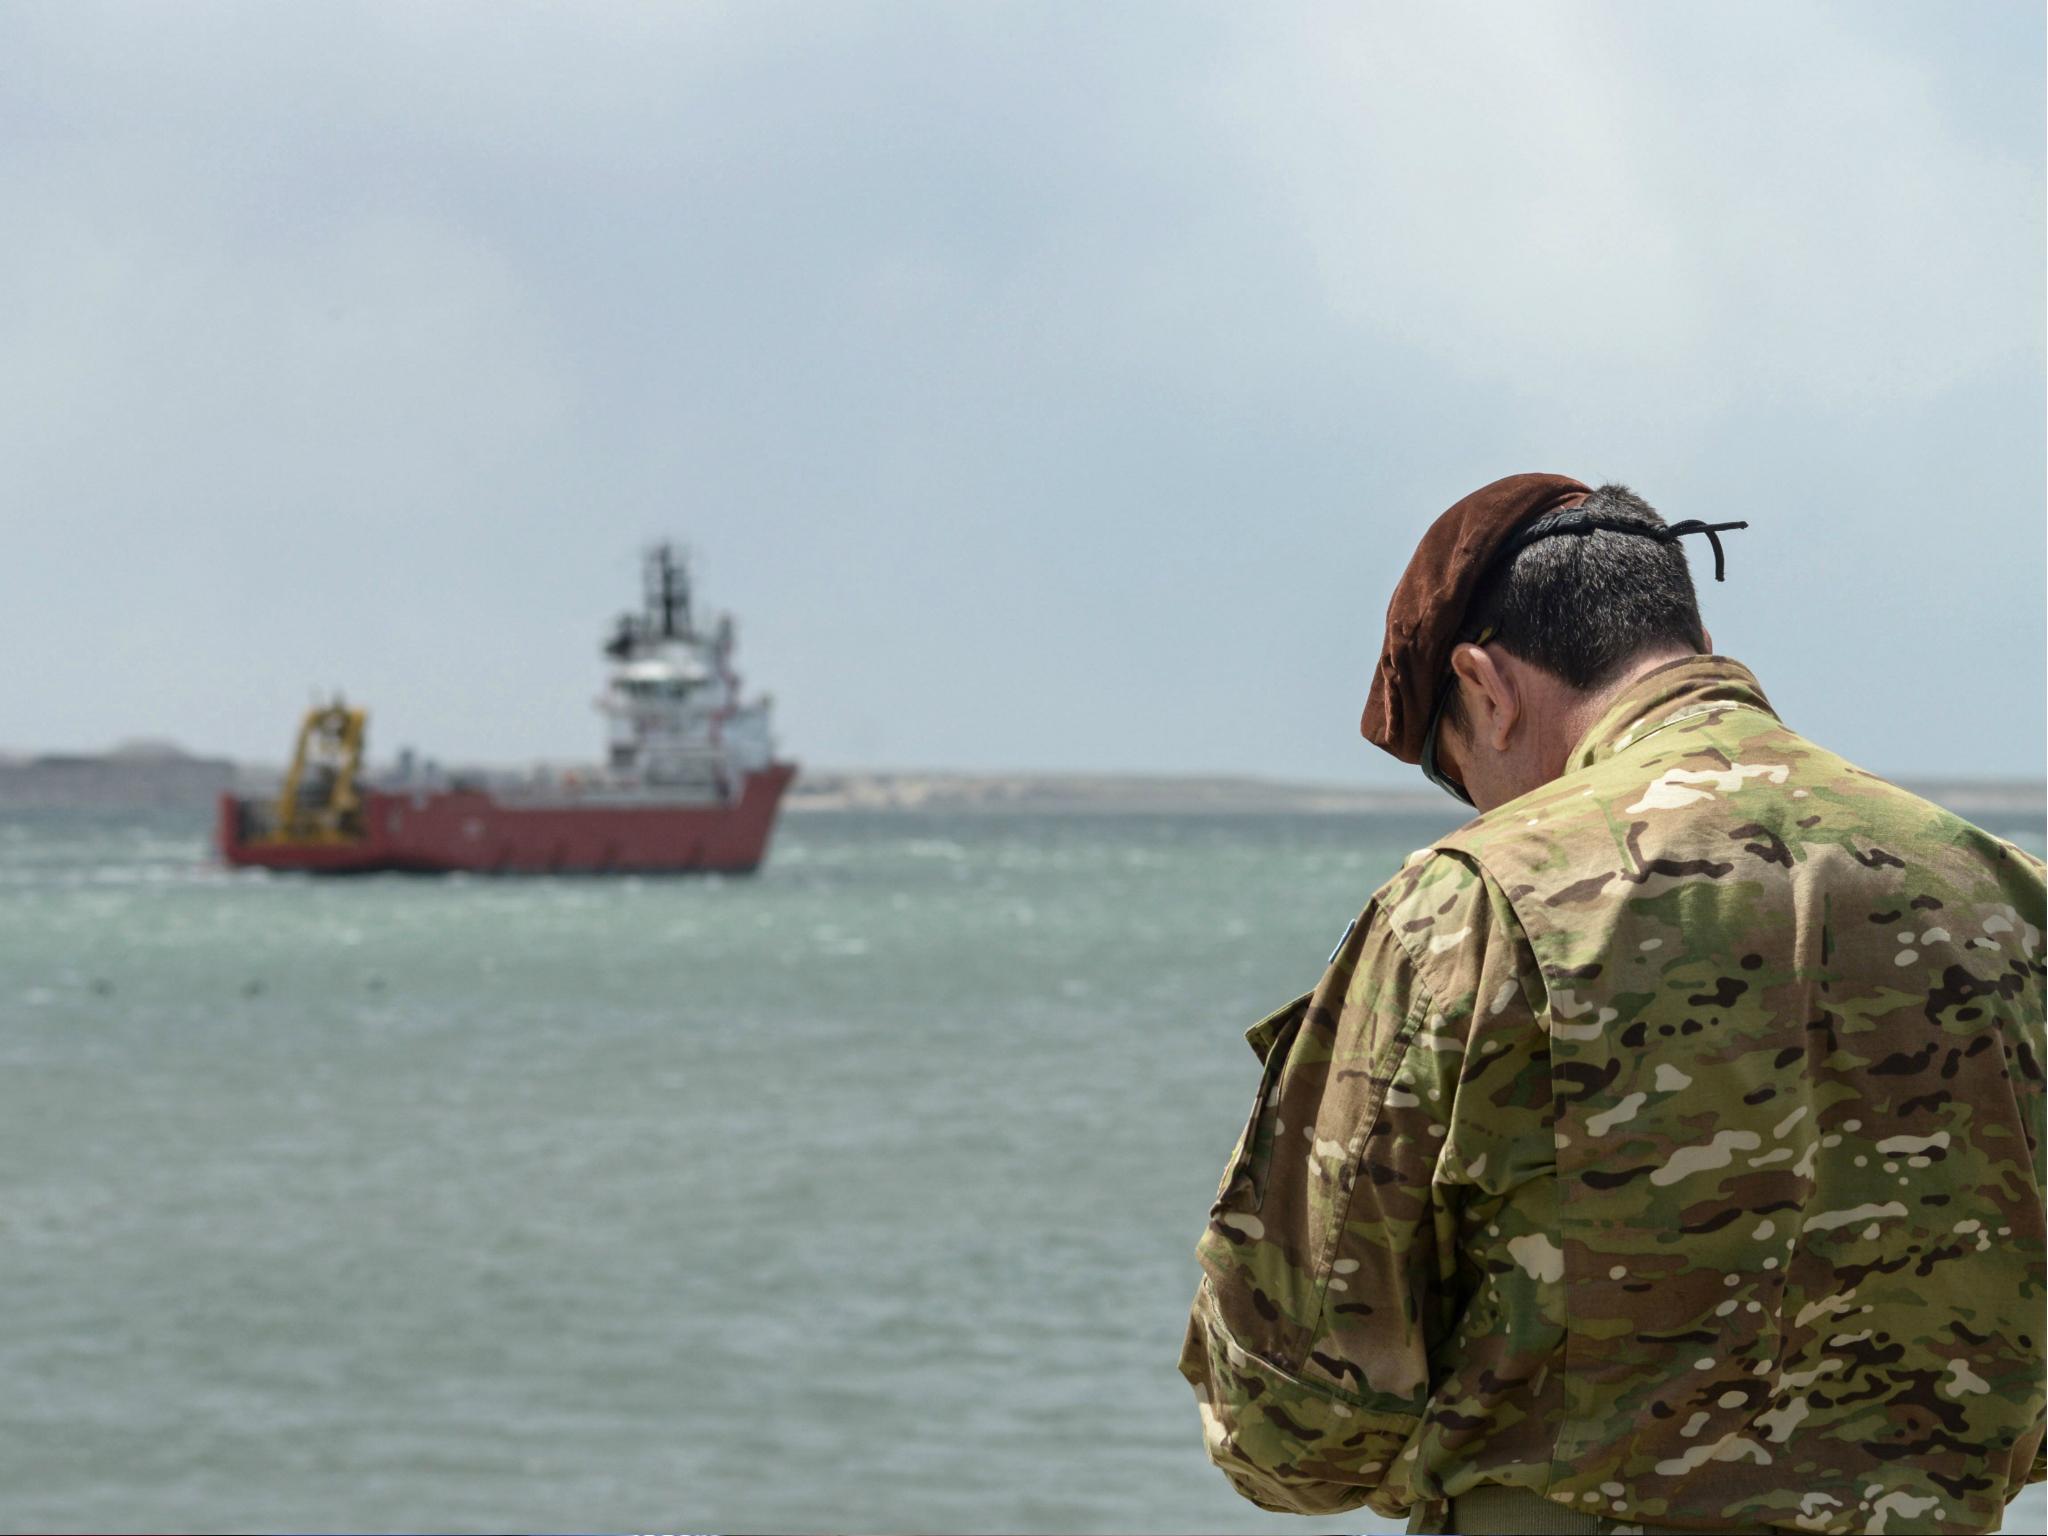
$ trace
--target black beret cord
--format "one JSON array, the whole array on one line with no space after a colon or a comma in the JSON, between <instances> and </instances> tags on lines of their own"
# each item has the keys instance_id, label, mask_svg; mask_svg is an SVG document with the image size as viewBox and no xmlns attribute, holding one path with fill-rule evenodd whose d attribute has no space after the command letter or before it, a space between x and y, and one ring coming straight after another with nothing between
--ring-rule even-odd
<instances>
[{"instance_id":1,"label":"black beret cord","mask_svg":"<svg viewBox=\"0 0 2048 1536\"><path fill-rule=\"evenodd\" d=\"M1704 534L1713 546L1716 582L1725 582L1725 555L1719 536L1722 532L1748 528L1746 520L1710 523L1694 518L1661 527L1652 527L1623 516L1571 509L1535 519L1516 532L1488 564L1496 569L1529 545L1545 537L1563 534L1583 534L1604 530L1651 538L1661 543L1671 543L1690 534Z\"/></svg>"}]
</instances>

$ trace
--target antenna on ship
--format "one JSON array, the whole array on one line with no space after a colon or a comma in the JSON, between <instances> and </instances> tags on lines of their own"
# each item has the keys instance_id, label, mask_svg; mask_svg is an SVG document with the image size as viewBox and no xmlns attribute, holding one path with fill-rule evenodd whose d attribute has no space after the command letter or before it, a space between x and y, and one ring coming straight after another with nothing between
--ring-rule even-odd
<instances>
[{"instance_id":1,"label":"antenna on ship","mask_svg":"<svg viewBox=\"0 0 2048 1536\"><path fill-rule=\"evenodd\" d=\"M690 638L693 633L690 588L686 563L665 540L652 547L646 558L646 602L650 624L662 639Z\"/></svg>"}]
</instances>

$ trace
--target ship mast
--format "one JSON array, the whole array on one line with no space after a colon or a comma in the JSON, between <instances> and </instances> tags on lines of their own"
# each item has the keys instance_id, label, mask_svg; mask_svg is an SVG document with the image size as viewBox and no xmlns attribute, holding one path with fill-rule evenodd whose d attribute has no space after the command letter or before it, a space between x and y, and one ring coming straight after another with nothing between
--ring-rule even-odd
<instances>
[{"instance_id":1,"label":"ship mast","mask_svg":"<svg viewBox=\"0 0 2048 1536\"><path fill-rule=\"evenodd\" d=\"M664 540L647 551L645 569L646 611L660 639L694 639L690 586L686 559L679 558L672 545Z\"/></svg>"}]
</instances>

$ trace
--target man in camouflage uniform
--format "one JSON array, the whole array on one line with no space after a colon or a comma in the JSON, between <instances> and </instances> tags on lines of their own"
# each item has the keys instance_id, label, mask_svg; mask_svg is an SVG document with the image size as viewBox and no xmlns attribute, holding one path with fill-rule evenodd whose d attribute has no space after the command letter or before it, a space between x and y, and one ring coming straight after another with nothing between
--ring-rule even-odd
<instances>
[{"instance_id":1,"label":"man in camouflage uniform","mask_svg":"<svg viewBox=\"0 0 2048 1536\"><path fill-rule=\"evenodd\" d=\"M1250 1031L1265 1074L1198 1251L1203 1273L1180 1367L1197 1392L1207 1452L1244 1496L1269 1509L1318 1514L1365 1506L1424 1531L1993 1531L2011 1494L2043 1474L2043 865L2030 855L1787 730L1746 668L1710 653L1675 532L1625 489L1519 475L1467 498L1438 521L1397 590L1366 734L1474 800L1483 814L1416 855L1371 899L1316 986Z\"/></svg>"}]
</instances>

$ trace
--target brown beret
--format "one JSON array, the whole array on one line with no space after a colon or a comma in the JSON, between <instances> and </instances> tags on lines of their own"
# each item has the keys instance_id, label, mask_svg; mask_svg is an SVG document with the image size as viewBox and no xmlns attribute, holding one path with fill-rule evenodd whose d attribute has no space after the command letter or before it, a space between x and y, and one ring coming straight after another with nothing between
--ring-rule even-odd
<instances>
[{"instance_id":1,"label":"brown beret","mask_svg":"<svg viewBox=\"0 0 2048 1536\"><path fill-rule=\"evenodd\" d=\"M1435 521L1420 542L1389 603L1384 644L1361 721L1363 736L1405 763L1419 763L1435 700L1448 668L1450 651L1486 569L1518 528L1532 519L1579 505L1592 489L1571 477L1530 472L1500 479L1458 501Z\"/></svg>"}]
</instances>

